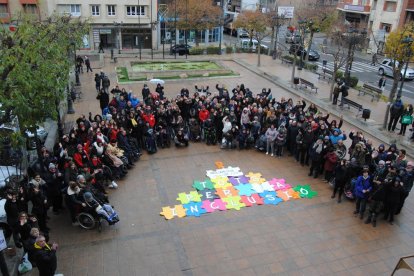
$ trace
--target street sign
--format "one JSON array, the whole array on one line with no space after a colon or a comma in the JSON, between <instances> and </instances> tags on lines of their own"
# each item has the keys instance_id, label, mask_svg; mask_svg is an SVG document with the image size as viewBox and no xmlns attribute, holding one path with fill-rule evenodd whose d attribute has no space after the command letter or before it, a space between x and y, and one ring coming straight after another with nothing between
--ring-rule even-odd
<instances>
[{"instance_id":1,"label":"street sign","mask_svg":"<svg viewBox=\"0 0 414 276\"><path fill-rule=\"evenodd\" d=\"M279 6L278 9L278 16L283 17L288 19L292 19L294 15L294 7L286 6Z\"/></svg>"},{"instance_id":2,"label":"street sign","mask_svg":"<svg viewBox=\"0 0 414 276\"><path fill-rule=\"evenodd\" d=\"M0 251L1 251L7 248L7 243L4 235L3 230L0 230Z\"/></svg>"}]
</instances>

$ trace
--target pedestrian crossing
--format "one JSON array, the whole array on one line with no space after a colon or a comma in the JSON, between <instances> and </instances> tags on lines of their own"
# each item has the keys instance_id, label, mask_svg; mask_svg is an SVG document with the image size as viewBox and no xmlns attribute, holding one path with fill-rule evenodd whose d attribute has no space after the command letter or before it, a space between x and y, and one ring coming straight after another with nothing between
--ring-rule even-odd
<instances>
[{"instance_id":1,"label":"pedestrian crossing","mask_svg":"<svg viewBox=\"0 0 414 276\"><path fill-rule=\"evenodd\" d=\"M371 66L369 63L365 62L354 61L352 64L351 72L360 72L358 73L365 72L378 72L379 67L378 65L374 66ZM328 69L333 71L333 61L328 61L326 67ZM319 61L314 63L318 65L318 68L323 68L323 62L321 61ZM346 64L340 68L341 71L345 71Z\"/></svg>"}]
</instances>

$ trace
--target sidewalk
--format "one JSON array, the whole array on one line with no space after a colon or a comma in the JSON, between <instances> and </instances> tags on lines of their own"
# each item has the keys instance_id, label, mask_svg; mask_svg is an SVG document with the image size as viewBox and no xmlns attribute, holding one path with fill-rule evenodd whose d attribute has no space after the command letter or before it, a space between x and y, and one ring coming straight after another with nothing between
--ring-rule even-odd
<instances>
[{"instance_id":1,"label":"sidewalk","mask_svg":"<svg viewBox=\"0 0 414 276\"><path fill-rule=\"evenodd\" d=\"M295 87L290 83L292 66L290 65L281 64L281 60L273 60L268 56L262 56L260 69L257 66L257 55L240 54L242 56L234 61L257 74L273 82L282 88L297 96L314 103L321 108L336 116L343 116L344 120L364 132L369 133L381 141L386 144L396 143L398 147L406 148L408 156L414 158L413 144L409 139L411 132L407 131L406 136L399 136L398 132L392 133L383 130L382 127L387 103L380 101L371 101L371 96L358 96L358 91L351 88L348 98L363 105L363 108L371 109L371 118L365 121L360 116L356 117L357 111L351 107L350 111L346 108L343 109L338 106L332 105L329 99L330 83L322 79L318 79L318 75L306 70L296 71L295 76L305 79L313 83L319 88L317 95L313 94L308 90L302 90Z\"/></svg>"}]
</instances>

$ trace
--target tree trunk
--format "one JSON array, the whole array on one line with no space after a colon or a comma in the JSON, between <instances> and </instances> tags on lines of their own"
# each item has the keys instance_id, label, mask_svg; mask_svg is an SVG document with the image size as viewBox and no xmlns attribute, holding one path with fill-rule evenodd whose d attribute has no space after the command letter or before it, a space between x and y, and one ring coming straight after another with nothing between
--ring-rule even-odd
<instances>
[{"instance_id":1,"label":"tree trunk","mask_svg":"<svg viewBox=\"0 0 414 276\"><path fill-rule=\"evenodd\" d=\"M310 37L309 44L307 50L307 59L309 62L309 51L310 51L313 39L314 33L312 30L310 33Z\"/></svg>"},{"instance_id":2,"label":"tree trunk","mask_svg":"<svg viewBox=\"0 0 414 276\"><path fill-rule=\"evenodd\" d=\"M335 77L338 70L338 62L335 58L334 63L334 68L333 72L332 81L330 88L330 93L329 98L331 102L333 100L333 96L334 86L336 82Z\"/></svg>"},{"instance_id":3,"label":"tree trunk","mask_svg":"<svg viewBox=\"0 0 414 276\"><path fill-rule=\"evenodd\" d=\"M259 40L258 43L257 48L258 58L257 67L260 67L261 63L261 59L260 61L261 55L261 45Z\"/></svg>"},{"instance_id":4,"label":"tree trunk","mask_svg":"<svg viewBox=\"0 0 414 276\"><path fill-rule=\"evenodd\" d=\"M270 46L268 50L268 54L269 56L271 55L271 51L275 48L274 45L276 43L275 38L275 26L272 26L272 29L271 42Z\"/></svg>"},{"instance_id":5,"label":"tree trunk","mask_svg":"<svg viewBox=\"0 0 414 276\"><path fill-rule=\"evenodd\" d=\"M199 47L198 30L197 29L193 30L195 31L195 41L196 47Z\"/></svg>"},{"instance_id":6,"label":"tree trunk","mask_svg":"<svg viewBox=\"0 0 414 276\"><path fill-rule=\"evenodd\" d=\"M393 82L389 97L387 106L384 118L383 127L384 130L388 129L387 128L388 119L391 105L394 101L395 96L397 93L400 75L402 73L400 73L403 66L401 64L403 63L400 63L398 67L399 68L393 68L394 70Z\"/></svg>"},{"instance_id":7,"label":"tree trunk","mask_svg":"<svg viewBox=\"0 0 414 276\"><path fill-rule=\"evenodd\" d=\"M296 53L296 49L295 47L295 52L293 56L294 56L293 61L291 81L292 85L294 83L295 71L297 58Z\"/></svg>"}]
</instances>

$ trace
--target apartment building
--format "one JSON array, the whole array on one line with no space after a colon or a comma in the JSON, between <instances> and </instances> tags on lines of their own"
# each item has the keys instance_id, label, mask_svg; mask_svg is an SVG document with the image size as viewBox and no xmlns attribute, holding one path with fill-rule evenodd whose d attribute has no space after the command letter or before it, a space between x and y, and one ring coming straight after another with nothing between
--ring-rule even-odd
<instances>
[{"instance_id":1,"label":"apartment building","mask_svg":"<svg viewBox=\"0 0 414 276\"><path fill-rule=\"evenodd\" d=\"M53 0L0 0L0 20L4 23L12 23L13 16L21 11L38 15L40 19L45 17L54 13L69 14L74 18L88 19L91 23L91 32L83 38L83 49L98 49L100 41L105 48L114 49L121 49L125 51L135 49L156 49L158 44L157 37L157 0Z\"/></svg>"}]
</instances>

